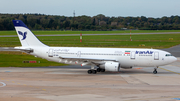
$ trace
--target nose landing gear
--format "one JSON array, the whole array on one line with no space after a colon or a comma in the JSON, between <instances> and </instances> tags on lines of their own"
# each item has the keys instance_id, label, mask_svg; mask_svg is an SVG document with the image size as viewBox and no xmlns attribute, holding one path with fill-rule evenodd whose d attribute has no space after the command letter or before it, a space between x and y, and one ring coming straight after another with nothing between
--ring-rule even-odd
<instances>
[{"instance_id":1,"label":"nose landing gear","mask_svg":"<svg viewBox=\"0 0 180 101\"><path fill-rule=\"evenodd\" d=\"M155 68L154 69L153 73L156 74L157 74L157 70L158 66Z\"/></svg>"},{"instance_id":2,"label":"nose landing gear","mask_svg":"<svg viewBox=\"0 0 180 101\"><path fill-rule=\"evenodd\" d=\"M156 69L152 72L155 74L157 74L157 70Z\"/></svg>"}]
</instances>

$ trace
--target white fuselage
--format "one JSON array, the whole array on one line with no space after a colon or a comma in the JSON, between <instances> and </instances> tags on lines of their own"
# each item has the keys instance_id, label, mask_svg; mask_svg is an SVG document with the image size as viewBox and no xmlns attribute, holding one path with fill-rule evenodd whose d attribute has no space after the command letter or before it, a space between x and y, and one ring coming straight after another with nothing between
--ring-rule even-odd
<instances>
[{"instance_id":1,"label":"white fuselage","mask_svg":"<svg viewBox=\"0 0 180 101\"><path fill-rule=\"evenodd\" d=\"M161 51L163 50L151 49L146 49L120 48L89 48L63 47L31 47L34 51L34 52L30 54L52 61L69 64L75 64L79 65L83 63L83 61L79 61L68 59L62 59L59 57L65 57L74 58L72 57L78 58L101 59L105 59L104 61L106 61L106 59L112 59L115 60L121 64L121 67L128 68L128 67L145 66L145 67L154 66L152 67L158 66L165 65L175 61L177 59L173 56L171 56L169 52Z\"/></svg>"}]
</instances>

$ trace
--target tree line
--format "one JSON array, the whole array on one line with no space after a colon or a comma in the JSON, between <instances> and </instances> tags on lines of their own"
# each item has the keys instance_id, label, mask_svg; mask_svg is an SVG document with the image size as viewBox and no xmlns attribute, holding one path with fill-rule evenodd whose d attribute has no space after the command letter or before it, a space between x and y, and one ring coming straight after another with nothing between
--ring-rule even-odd
<instances>
[{"instance_id":1,"label":"tree line","mask_svg":"<svg viewBox=\"0 0 180 101\"><path fill-rule=\"evenodd\" d=\"M102 14L98 14L98 15L92 17L84 15L80 16L71 17L63 16L52 15L38 14L0 14L0 30L14 30L14 26L13 25L12 20L22 20L30 29L37 30L119 30L130 29L149 30L180 30L180 16L175 16L167 17L165 16L161 18L156 18L148 17L148 18L144 16L138 17L108 17Z\"/></svg>"}]
</instances>

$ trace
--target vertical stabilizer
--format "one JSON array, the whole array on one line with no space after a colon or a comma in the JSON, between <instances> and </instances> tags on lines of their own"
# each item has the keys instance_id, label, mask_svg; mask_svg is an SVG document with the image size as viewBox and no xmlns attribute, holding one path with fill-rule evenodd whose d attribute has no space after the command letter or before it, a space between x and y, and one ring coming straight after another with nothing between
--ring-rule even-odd
<instances>
[{"instance_id":1,"label":"vertical stabilizer","mask_svg":"<svg viewBox=\"0 0 180 101\"><path fill-rule=\"evenodd\" d=\"M21 20L13 20L13 23L16 30L18 36L21 43L22 47L35 46L42 47L46 47L48 46L44 44L40 41L38 39L28 28Z\"/></svg>"}]
</instances>

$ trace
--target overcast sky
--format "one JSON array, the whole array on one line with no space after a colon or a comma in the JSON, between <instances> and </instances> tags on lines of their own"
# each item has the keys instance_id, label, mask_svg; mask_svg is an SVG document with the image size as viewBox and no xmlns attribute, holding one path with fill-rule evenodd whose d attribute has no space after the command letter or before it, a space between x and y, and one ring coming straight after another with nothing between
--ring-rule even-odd
<instances>
[{"instance_id":1,"label":"overcast sky","mask_svg":"<svg viewBox=\"0 0 180 101\"><path fill-rule=\"evenodd\" d=\"M180 0L0 0L0 13L37 13L49 15L56 15L73 16L73 11L75 10L77 16L85 15L90 16L95 16L98 14L103 14L110 17L114 16L116 17L121 16L125 17L129 16L138 17L136 16L156 17L154 18L166 16L170 17L172 15L180 15Z\"/></svg>"}]
</instances>

